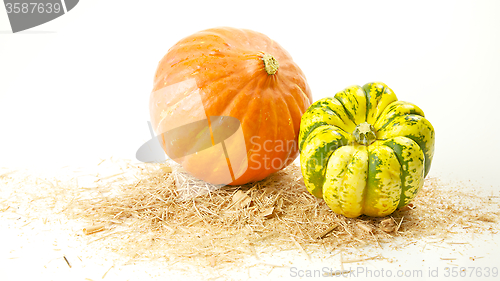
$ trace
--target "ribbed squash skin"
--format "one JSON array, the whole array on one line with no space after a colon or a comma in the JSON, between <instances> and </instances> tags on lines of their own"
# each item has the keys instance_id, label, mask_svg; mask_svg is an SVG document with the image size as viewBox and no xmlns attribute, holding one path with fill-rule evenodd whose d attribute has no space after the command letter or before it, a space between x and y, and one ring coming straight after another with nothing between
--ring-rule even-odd
<instances>
[{"instance_id":1,"label":"ribbed squash skin","mask_svg":"<svg viewBox=\"0 0 500 281\"><path fill-rule=\"evenodd\" d=\"M298 136L301 117L312 102L312 96L304 74L294 62L288 52L277 43L265 35L254 31L227 27L223 27L200 31L177 42L160 61L155 75L154 86L150 99L150 112L152 125L157 134L162 134L181 124L202 120L211 116L229 116L237 118L240 122L244 138L243 149L227 140L226 149L230 157L234 180L228 184L236 185L260 180L272 173L285 167L298 156ZM223 153L218 152L205 152L206 156L190 155L176 160L189 172L196 177L215 184L228 183L221 181L223 171L227 171L228 162ZM280 63L277 72L271 75L266 72L263 58L263 54L270 54ZM165 151L173 148L163 140L162 144ZM197 146L195 139L188 146Z\"/></svg>"},{"instance_id":2,"label":"ribbed squash skin","mask_svg":"<svg viewBox=\"0 0 500 281\"><path fill-rule=\"evenodd\" d=\"M431 123L425 118L422 110L414 104L397 100L393 91L383 83L377 82L359 86L352 86L338 93L332 98L324 98L313 103L302 117L299 137L300 159L303 177L308 191L315 196L323 199L334 212L350 217L356 217L363 214L370 216L385 216L406 205L412 200L423 185L425 177L429 171L434 151L435 134ZM365 122L372 125L376 134L376 140L368 146L358 143L353 134L357 126Z\"/></svg>"}]
</instances>

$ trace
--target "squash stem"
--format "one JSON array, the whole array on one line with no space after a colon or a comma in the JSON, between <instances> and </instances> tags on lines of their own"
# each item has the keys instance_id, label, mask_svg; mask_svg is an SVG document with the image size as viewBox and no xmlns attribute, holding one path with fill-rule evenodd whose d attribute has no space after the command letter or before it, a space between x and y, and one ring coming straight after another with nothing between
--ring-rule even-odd
<instances>
[{"instance_id":1,"label":"squash stem","mask_svg":"<svg viewBox=\"0 0 500 281\"><path fill-rule=\"evenodd\" d=\"M365 122L358 125L357 126L353 132L353 135L357 143L368 146L376 140L376 133L374 127L370 124L366 122Z\"/></svg>"},{"instance_id":2,"label":"squash stem","mask_svg":"<svg viewBox=\"0 0 500 281\"><path fill-rule=\"evenodd\" d=\"M277 60L271 55L267 53L264 53L262 57L262 59L264 63L264 68L267 74L270 75L274 75L277 71L279 67L279 64Z\"/></svg>"}]
</instances>

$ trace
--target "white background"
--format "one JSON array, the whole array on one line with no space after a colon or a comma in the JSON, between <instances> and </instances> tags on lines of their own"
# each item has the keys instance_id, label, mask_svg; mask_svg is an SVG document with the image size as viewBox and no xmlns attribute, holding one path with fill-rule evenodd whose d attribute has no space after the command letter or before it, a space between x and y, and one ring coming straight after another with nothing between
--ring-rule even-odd
<instances>
[{"instance_id":1,"label":"white background","mask_svg":"<svg viewBox=\"0 0 500 281\"><path fill-rule=\"evenodd\" d=\"M36 28L12 35L4 7L0 8L0 166L57 168L66 165L86 165L110 156L133 159L137 148L150 138L148 127L148 100L157 63L172 45L185 36L210 27L227 26L252 29L266 34L286 48L305 73L312 91L314 100L333 95L347 86L375 81L383 81L395 91L399 99L413 102L423 109L436 131L436 151L431 173L477 182L498 188L500 116L497 112L500 102L498 82L500 73L500 1L420 1L416 2L384 1L312 1L306 4L302 1L255 1L244 3L213 1L190 2L184 1L87 1L81 3L66 15Z\"/></svg>"},{"instance_id":2,"label":"white background","mask_svg":"<svg viewBox=\"0 0 500 281\"><path fill-rule=\"evenodd\" d=\"M0 7L0 167L33 169L50 173L66 165L87 167L108 157L134 159L136 150L150 138L147 122L149 118L148 102L157 63L172 45L187 35L210 27L227 26L251 29L264 33L282 45L306 74L314 100L333 95L347 86L381 80L394 90L399 99L415 103L422 108L436 130L436 149L431 174L447 179L471 181L487 190L499 190L500 90L500 1L308 1L125 1L106 1L84 0L67 14L48 23L18 34L12 34L4 6Z\"/></svg>"}]
</instances>

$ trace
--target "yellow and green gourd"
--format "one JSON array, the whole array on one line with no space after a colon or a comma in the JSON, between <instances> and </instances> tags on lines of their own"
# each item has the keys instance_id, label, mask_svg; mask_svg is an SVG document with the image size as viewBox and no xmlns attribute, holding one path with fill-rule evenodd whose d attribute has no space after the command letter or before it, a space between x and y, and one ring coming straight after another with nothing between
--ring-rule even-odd
<instances>
[{"instance_id":1,"label":"yellow and green gourd","mask_svg":"<svg viewBox=\"0 0 500 281\"><path fill-rule=\"evenodd\" d=\"M350 217L356 217L361 215L376 216L385 216L406 205L412 200L423 185L425 176L429 173L434 150L435 133L432 125L424 116L423 111L415 105L407 102L399 101L393 91L383 83L377 82L359 86L351 86L338 93L332 98L324 98L313 103L302 117L300 126L299 143L301 168L305 184L309 192L315 196L324 199L326 203L335 213Z\"/></svg>"}]
</instances>

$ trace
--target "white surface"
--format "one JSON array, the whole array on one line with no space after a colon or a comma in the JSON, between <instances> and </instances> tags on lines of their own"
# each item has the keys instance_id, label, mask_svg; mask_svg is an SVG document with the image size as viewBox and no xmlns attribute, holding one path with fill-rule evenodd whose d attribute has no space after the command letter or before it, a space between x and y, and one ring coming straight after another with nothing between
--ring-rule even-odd
<instances>
[{"instance_id":1,"label":"white surface","mask_svg":"<svg viewBox=\"0 0 500 281\"><path fill-rule=\"evenodd\" d=\"M133 159L137 148L150 138L148 127L148 100L157 63L170 47L182 38L202 29L219 26L231 26L256 30L266 34L287 49L307 76L315 100L332 95L350 85L378 81L384 82L394 90L399 99L413 102L423 109L436 131L436 151L431 173L447 179L471 181L489 191L499 192L498 176L500 152L499 143L500 65L500 1L427 1L411 2L389 1L319 1L306 3L302 1L207 1L192 2L182 1L107 1L83 0L66 15L43 25L18 34L12 35L3 4L0 11L0 167L33 169L52 174L65 165L87 167L109 157ZM399 261L392 264L375 264L384 268L424 268L444 265L433 252L415 250L410 247L407 251L389 252ZM494 264L498 256L498 235L491 245L475 240L474 247L463 252L478 251L484 258L474 264L464 253L464 259L456 262L462 266L485 266ZM6 235L20 244L29 243L16 237L14 229ZM304 267L308 263L290 255L293 261ZM0 270L12 270L7 263ZM314 269L319 269L319 261L314 264ZM140 267L135 274L142 277ZM7 245L14 249L18 244Z\"/></svg>"}]
</instances>

